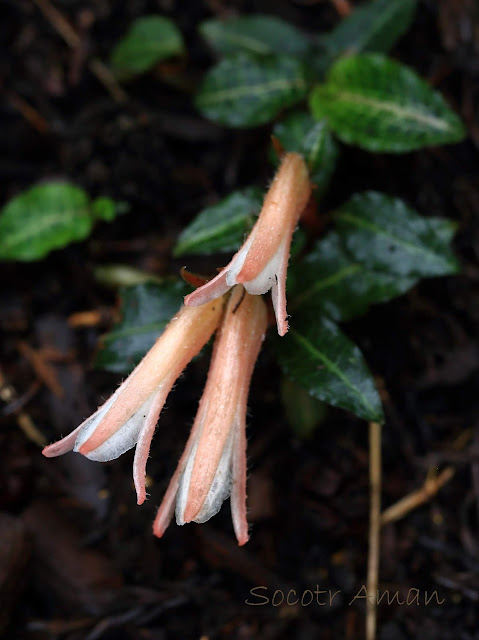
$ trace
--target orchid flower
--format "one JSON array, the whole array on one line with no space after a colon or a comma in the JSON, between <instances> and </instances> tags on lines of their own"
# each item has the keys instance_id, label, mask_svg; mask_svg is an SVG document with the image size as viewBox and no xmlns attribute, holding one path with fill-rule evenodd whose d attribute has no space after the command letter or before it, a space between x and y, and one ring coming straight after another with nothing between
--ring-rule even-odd
<instances>
[{"instance_id":1,"label":"orchid flower","mask_svg":"<svg viewBox=\"0 0 479 640\"><path fill-rule=\"evenodd\" d=\"M231 506L233 525L239 546L248 542L248 527L246 517L246 437L245 432L247 397L252 373L267 326L267 310L262 298L248 295L242 286L236 286L227 304L224 318L216 338L207 380L190 436L176 470L171 480L155 520L153 531L160 538L169 524L175 511L177 524L181 525L193 521L200 523L207 521L219 511L224 500L231 495Z\"/></svg>"},{"instance_id":2,"label":"orchid flower","mask_svg":"<svg viewBox=\"0 0 479 640\"><path fill-rule=\"evenodd\" d=\"M223 310L223 301L217 300L196 309L184 307L172 319L154 345L135 369L111 397L91 416L65 438L44 448L43 453L46 457L55 457L72 450L80 453L93 460L105 462L116 458L136 445L133 472L138 504L142 504L146 497L145 481L146 467L151 442L158 419L172 386L190 360L202 349L219 324Z\"/></svg>"},{"instance_id":3,"label":"orchid flower","mask_svg":"<svg viewBox=\"0 0 479 640\"><path fill-rule=\"evenodd\" d=\"M241 283L250 294L261 295L272 289L272 297L279 335L283 336L288 330L286 307L286 277L292 236L299 219L309 200L311 193L311 187L307 167L302 156L297 153L286 153L265 199L260 215L245 242L227 266L223 268L217 276L184 298L186 306L196 306L204 304L222 295L235 284Z\"/></svg>"}]
</instances>

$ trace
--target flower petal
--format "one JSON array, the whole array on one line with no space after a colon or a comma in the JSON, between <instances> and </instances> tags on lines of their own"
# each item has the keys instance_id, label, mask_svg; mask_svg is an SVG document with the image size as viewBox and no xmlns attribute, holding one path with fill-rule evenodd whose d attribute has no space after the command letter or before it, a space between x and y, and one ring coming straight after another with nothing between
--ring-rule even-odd
<instances>
[{"instance_id":1,"label":"flower petal","mask_svg":"<svg viewBox=\"0 0 479 640\"><path fill-rule=\"evenodd\" d=\"M117 392L101 419L89 433L89 437L81 442L76 450L84 455L88 455L110 439L139 410L167 379L174 380L179 376L188 363L201 349L215 330L221 317L223 305L221 301L213 301L199 309L184 307L172 319L162 334L144 358L120 388L121 393ZM149 411L149 405L144 411Z\"/></svg>"},{"instance_id":2,"label":"flower petal","mask_svg":"<svg viewBox=\"0 0 479 640\"><path fill-rule=\"evenodd\" d=\"M189 522L204 523L219 512L224 501L230 496L232 483L232 462L234 435L234 426L232 424L217 467L205 498L201 497L202 503L200 509L191 494L191 478L199 442L195 443L180 481L177 500L176 517L177 524L182 525Z\"/></svg>"},{"instance_id":3,"label":"flower petal","mask_svg":"<svg viewBox=\"0 0 479 640\"><path fill-rule=\"evenodd\" d=\"M75 444L76 438L78 433L82 427L82 424L73 431L62 439L43 448L42 453L45 457L56 457L64 454L70 451L72 451Z\"/></svg>"},{"instance_id":4,"label":"flower petal","mask_svg":"<svg viewBox=\"0 0 479 640\"><path fill-rule=\"evenodd\" d=\"M138 437L133 466L133 477L137 495L137 504L140 505L145 501L146 497L145 479L146 473L146 466L149 454L151 443L159 416L173 384L173 380L164 383L160 389L155 393L147 414L144 417L144 422Z\"/></svg>"},{"instance_id":5,"label":"flower petal","mask_svg":"<svg viewBox=\"0 0 479 640\"><path fill-rule=\"evenodd\" d=\"M190 457L192 449L197 442L197 437L202 425L201 414L204 412L207 401L203 395L201 399L197 415L184 450L174 474L170 482L164 497L157 513L153 526L153 533L158 537L162 537L172 518L175 511L175 507L179 486L184 469Z\"/></svg>"},{"instance_id":6,"label":"flower petal","mask_svg":"<svg viewBox=\"0 0 479 640\"><path fill-rule=\"evenodd\" d=\"M226 283L226 267L214 278L185 297L184 304L187 306L193 307L200 306L221 296L229 290L231 286Z\"/></svg>"},{"instance_id":7,"label":"flower petal","mask_svg":"<svg viewBox=\"0 0 479 640\"><path fill-rule=\"evenodd\" d=\"M271 295L277 324L278 334L283 337L288 331L288 326L286 306L286 283L287 271L290 249L291 240L285 237L283 242L278 249L278 265L275 280L273 284Z\"/></svg>"},{"instance_id":8,"label":"flower petal","mask_svg":"<svg viewBox=\"0 0 479 640\"><path fill-rule=\"evenodd\" d=\"M233 292L228 303L221 329L217 337L206 385L194 425L199 424L198 435L181 479L177 502L177 522L204 521L218 511L222 501L230 494L233 452L236 430L245 422L246 404L245 400L253 369L265 332L267 321L266 306L260 297L245 294L243 287L237 286Z\"/></svg>"},{"instance_id":9,"label":"flower petal","mask_svg":"<svg viewBox=\"0 0 479 640\"><path fill-rule=\"evenodd\" d=\"M239 421L236 428L234 437L232 467L231 511L232 515L233 526L239 546L245 545L249 538L248 531L248 526L246 514L246 474L247 470L246 459L246 426L244 417L245 411L239 409ZM242 402L246 405L246 397Z\"/></svg>"},{"instance_id":10,"label":"flower petal","mask_svg":"<svg viewBox=\"0 0 479 640\"><path fill-rule=\"evenodd\" d=\"M137 442L146 417L154 403L156 394L151 394L139 409L117 430L105 441L95 448L84 454L89 459L100 462L106 462L117 458L124 453L135 446ZM107 406L104 411L95 419L88 422L79 433L76 440L74 451L79 451L83 445L90 437L97 427L98 423L109 408ZM107 403L111 406L111 402Z\"/></svg>"}]
</instances>

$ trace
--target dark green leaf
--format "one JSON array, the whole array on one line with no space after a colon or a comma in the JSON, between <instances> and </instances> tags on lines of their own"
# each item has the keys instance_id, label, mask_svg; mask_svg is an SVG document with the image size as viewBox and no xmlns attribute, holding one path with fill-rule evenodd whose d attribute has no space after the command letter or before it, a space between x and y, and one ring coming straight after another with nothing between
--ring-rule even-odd
<instances>
[{"instance_id":1,"label":"dark green leaf","mask_svg":"<svg viewBox=\"0 0 479 640\"><path fill-rule=\"evenodd\" d=\"M456 142L464 139L465 131L459 118L449 107L443 98L409 68L378 54L366 54L341 59L330 69L326 84L317 86L311 95L311 110L317 119L327 119L331 128L342 141L359 146L371 151L405 152L426 146Z\"/></svg>"},{"instance_id":2,"label":"dark green leaf","mask_svg":"<svg viewBox=\"0 0 479 640\"><path fill-rule=\"evenodd\" d=\"M296 151L303 155L310 171L311 179L318 189L319 195L323 194L327 187L336 166L338 155L338 147L332 136L326 121L315 121L310 114L303 112L295 112L275 125L273 133L286 151Z\"/></svg>"},{"instance_id":3,"label":"dark green leaf","mask_svg":"<svg viewBox=\"0 0 479 640\"><path fill-rule=\"evenodd\" d=\"M199 28L202 35L216 51L222 54L231 54L244 52L260 55L266 55L274 53L300 56L305 54L309 45L307 37L299 30L290 24L276 17L263 15L253 15L233 18L225 20L210 19L200 24Z\"/></svg>"},{"instance_id":4,"label":"dark green leaf","mask_svg":"<svg viewBox=\"0 0 479 640\"><path fill-rule=\"evenodd\" d=\"M155 64L169 57L180 54L185 50L181 34L173 22L167 18L157 15L150 15L136 19L131 25L127 33L114 48L111 54L111 65L116 75L121 79L126 79L146 71Z\"/></svg>"},{"instance_id":5,"label":"dark green leaf","mask_svg":"<svg viewBox=\"0 0 479 640\"><path fill-rule=\"evenodd\" d=\"M292 57L278 55L259 58L245 54L226 57L208 72L195 99L196 106L206 117L220 124L235 127L248 127L266 123L275 117L279 111L298 102L305 97L307 89L304 67L300 61Z\"/></svg>"},{"instance_id":6,"label":"dark green leaf","mask_svg":"<svg viewBox=\"0 0 479 640\"><path fill-rule=\"evenodd\" d=\"M325 404L312 396L301 386L286 377L283 377L281 387L281 397L287 418L293 430L298 437L302 439L306 439L310 437L315 429L325 417L327 412L327 408Z\"/></svg>"},{"instance_id":7,"label":"dark green leaf","mask_svg":"<svg viewBox=\"0 0 479 640\"><path fill-rule=\"evenodd\" d=\"M245 235L253 225L254 218L260 211L263 201L263 195L261 190L253 187L234 192L216 204L202 210L188 227L182 232L174 249L174 255L179 256L190 253L195 254L210 254L218 252L228 252L236 250L242 244Z\"/></svg>"},{"instance_id":8,"label":"dark green leaf","mask_svg":"<svg viewBox=\"0 0 479 640\"><path fill-rule=\"evenodd\" d=\"M122 318L109 333L101 338L101 348L97 355L95 362L96 367L115 372L128 372L133 369L150 348L161 334L168 323L181 306L183 302L183 297L188 291L187 285L179 280L166 281L161 284L147 283L123 288L119 293L121 301Z\"/></svg>"},{"instance_id":9,"label":"dark green leaf","mask_svg":"<svg viewBox=\"0 0 479 640\"><path fill-rule=\"evenodd\" d=\"M92 204L85 190L65 182L51 182L32 187L10 200L3 208L0 214L0 259L29 261L42 258L53 249L61 248L72 242L82 240L89 235L96 217L111 220L115 213L115 203L107 198L98 199Z\"/></svg>"},{"instance_id":10,"label":"dark green leaf","mask_svg":"<svg viewBox=\"0 0 479 640\"><path fill-rule=\"evenodd\" d=\"M351 55L363 52L372 52L387 53L407 30L411 23L416 7L416 0L373 0L357 8L334 29L322 39L322 43L329 55L333 58L344 54Z\"/></svg>"},{"instance_id":11,"label":"dark green leaf","mask_svg":"<svg viewBox=\"0 0 479 640\"><path fill-rule=\"evenodd\" d=\"M450 243L455 231L455 224L449 220L438 218L425 218L409 207L403 201L375 192L366 192L356 195L340 208L336 216L337 228L347 249L354 258L370 270L383 271L402 277L420 277L452 274L458 272L458 262L451 250Z\"/></svg>"},{"instance_id":12,"label":"dark green leaf","mask_svg":"<svg viewBox=\"0 0 479 640\"><path fill-rule=\"evenodd\" d=\"M294 327L290 328L286 336L275 340L276 350L280 364L285 374L302 386L313 396L325 402L351 411L363 419L383 422L384 418L380 399L371 374L360 351L340 330L331 320L320 316L305 314L294 318Z\"/></svg>"},{"instance_id":13,"label":"dark green leaf","mask_svg":"<svg viewBox=\"0 0 479 640\"><path fill-rule=\"evenodd\" d=\"M373 271L351 256L345 249L338 234L332 231L317 243L313 250L299 263L290 265L288 276L288 310L292 317L293 327L296 315L308 310L317 314L323 314L336 321L345 321L365 313L372 304L384 302L404 293L418 281L416 277L393 274L386 271Z\"/></svg>"},{"instance_id":14,"label":"dark green leaf","mask_svg":"<svg viewBox=\"0 0 479 640\"><path fill-rule=\"evenodd\" d=\"M301 254L307 243L308 238L305 231L299 227L297 227L293 234L290 251L290 259L295 258Z\"/></svg>"}]
</instances>

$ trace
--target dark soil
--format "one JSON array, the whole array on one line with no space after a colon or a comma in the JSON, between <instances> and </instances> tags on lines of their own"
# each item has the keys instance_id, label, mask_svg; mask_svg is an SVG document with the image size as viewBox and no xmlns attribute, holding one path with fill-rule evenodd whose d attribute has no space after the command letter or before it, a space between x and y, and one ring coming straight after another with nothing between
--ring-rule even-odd
<instances>
[{"instance_id":1,"label":"dark soil","mask_svg":"<svg viewBox=\"0 0 479 640\"><path fill-rule=\"evenodd\" d=\"M213 57L195 30L200 19L233 11L273 13L312 31L325 30L340 20L329 2L220 2L56 0L55 5L80 34L84 47L73 53L34 1L5 0L1 3L0 38L1 119L0 124L0 176L3 202L35 182L54 177L69 178L92 193L130 202L132 213L97 226L90 240L53 253L40 263L0 265L1 390L0 395L0 632L5 639L135 639L364 638L364 598L354 600L366 579L369 492L367 425L345 412L332 409L308 442L299 441L285 419L279 398L279 373L265 350L255 371L249 407L249 503L252 538L245 548L237 548L226 503L219 515L205 525L171 526L161 541L152 536L150 524L187 438L204 376L206 361L195 361L170 398L154 440L148 470L151 480L149 502L137 508L131 478L131 453L102 466L74 454L48 461L25 430L32 424L49 443L72 429L115 389L120 376L92 370L98 339L118 312L115 292L101 286L93 275L97 265L121 262L162 275L174 273L181 265L169 257L177 232L205 205L243 185L266 185L273 171L267 159L269 128L228 131L204 121L192 106L192 94ZM461 276L426 281L398 300L376 308L344 330L358 341L382 389L387 421L383 431L383 507L387 507L424 484L428 471L452 465L456 474L434 498L382 531L380 587L399 597L378 607L379 638L479 639L479 277L478 46L479 21L473 0L421 1L414 25L392 53L430 80L464 118L471 137L466 143L399 156L374 155L345 147L325 207L334 207L356 190L379 189L404 198L425 215L444 215L459 223L455 246L463 267ZM155 11L171 16L182 30L188 47L188 59L160 67L125 86L130 100L120 106L89 70L88 60L95 56L104 59L133 18ZM72 328L69 317L78 311L100 311L99 320L90 328ZM55 393L44 382L52 370L61 388ZM48 372L32 368L31 349L40 357ZM288 606L286 596L293 588L303 602Z\"/></svg>"}]
</instances>

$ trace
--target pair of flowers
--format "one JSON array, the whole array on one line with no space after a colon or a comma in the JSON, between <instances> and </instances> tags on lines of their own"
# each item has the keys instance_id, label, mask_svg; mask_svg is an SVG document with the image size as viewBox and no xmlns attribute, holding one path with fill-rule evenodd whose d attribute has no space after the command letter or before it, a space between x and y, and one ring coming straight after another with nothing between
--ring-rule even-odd
<instances>
[{"instance_id":1,"label":"pair of flowers","mask_svg":"<svg viewBox=\"0 0 479 640\"><path fill-rule=\"evenodd\" d=\"M267 308L260 295L271 289L278 331L283 336L287 331L285 284L292 234L311 194L308 171L300 154L290 153L285 155L266 197L259 218L245 242L227 266L214 278L186 297L184 305L140 363L106 403L69 435L44 449L43 454L50 458L74 450L93 460L105 462L116 458L136 445L132 471L139 505L146 499L145 477L150 445L159 416L172 386L188 363L217 331L208 377L187 444L158 511L153 528L155 535L161 537L175 513L177 523L205 522L218 512L224 500L230 496L233 525L240 546L249 540L246 513L246 437L245 432L247 397L253 370L267 327Z\"/></svg>"}]
</instances>

